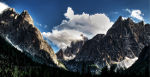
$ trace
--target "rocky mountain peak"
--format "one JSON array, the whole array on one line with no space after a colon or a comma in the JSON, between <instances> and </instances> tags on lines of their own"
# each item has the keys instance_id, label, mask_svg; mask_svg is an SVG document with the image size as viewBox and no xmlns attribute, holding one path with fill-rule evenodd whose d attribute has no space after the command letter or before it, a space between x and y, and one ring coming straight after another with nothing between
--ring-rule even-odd
<instances>
[{"instance_id":1,"label":"rocky mountain peak","mask_svg":"<svg viewBox=\"0 0 150 77\"><path fill-rule=\"evenodd\" d=\"M118 21L123 21L123 17L121 16L119 16L117 20Z\"/></svg>"},{"instance_id":2,"label":"rocky mountain peak","mask_svg":"<svg viewBox=\"0 0 150 77\"><path fill-rule=\"evenodd\" d=\"M113 28L111 29L115 28L122 25L119 24L123 24L124 20L123 20L122 16L119 16L117 20L112 26L111 28ZM107 33L109 32L108 30ZM110 30L110 29L109 28L109 30Z\"/></svg>"},{"instance_id":3,"label":"rocky mountain peak","mask_svg":"<svg viewBox=\"0 0 150 77\"><path fill-rule=\"evenodd\" d=\"M70 46L69 46L64 50L60 49L56 55L57 55L58 59L65 60L70 60L74 59L77 53L79 53L80 50L84 44L88 39L87 37L82 34L81 33L81 37L84 38L82 40L72 41Z\"/></svg>"},{"instance_id":4,"label":"rocky mountain peak","mask_svg":"<svg viewBox=\"0 0 150 77\"><path fill-rule=\"evenodd\" d=\"M148 24L144 24L144 22L135 23L131 18L125 19L122 18L122 16L120 16L110 29L107 31L106 35L102 34L98 34L91 39L85 42L81 49L80 50L76 55L76 57L72 60L68 61L66 66L69 70L73 70L76 69L81 70L81 68L82 62L86 63L87 66L95 65L97 69L93 69L93 67L90 67L90 69L98 71L99 70L105 66L109 66L110 65L114 62L117 62L122 63L127 57L132 60L135 60L139 55L141 51L146 45L150 44L150 25ZM128 62L124 64L131 64L128 60Z\"/></svg>"},{"instance_id":5,"label":"rocky mountain peak","mask_svg":"<svg viewBox=\"0 0 150 77\"><path fill-rule=\"evenodd\" d=\"M88 37L87 37L82 34L79 36L81 36L83 41L87 41L88 39ZM79 41L80 41L80 40L79 39Z\"/></svg>"},{"instance_id":6,"label":"rocky mountain peak","mask_svg":"<svg viewBox=\"0 0 150 77\"><path fill-rule=\"evenodd\" d=\"M20 14L17 13L13 10L15 9L10 8L6 10L0 15L0 21L3 23L0 23L0 35L4 37L9 39L13 44L18 46L19 48L28 53L32 55L32 58L33 60L43 64L43 63L51 66L52 65L56 66L58 65L59 67L58 63L57 58L53 50L43 38L43 36L42 36L40 31L34 26L32 18L27 11L24 11ZM10 18L10 14L11 15L13 14L14 16ZM61 64L60 65L61 67Z\"/></svg>"},{"instance_id":7,"label":"rocky mountain peak","mask_svg":"<svg viewBox=\"0 0 150 77\"><path fill-rule=\"evenodd\" d=\"M24 10L20 15L20 20L24 20L29 23L29 24L34 25L32 17L30 15L27 10Z\"/></svg>"},{"instance_id":8,"label":"rocky mountain peak","mask_svg":"<svg viewBox=\"0 0 150 77\"><path fill-rule=\"evenodd\" d=\"M64 59L64 53L62 49L60 49L56 54L59 59Z\"/></svg>"},{"instance_id":9,"label":"rocky mountain peak","mask_svg":"<svg viewBox=\"0 0 150 77\"><path fill-rule=\"evenodd\" d=\"M129 16L127 19L123 19L122 15L121 17L120 15L117 20L112 27L112 28L121 26L124 27L129 26L133 26L133 24L135 24L131 18Z\"/></svg>"},{"instance_id":10,"label":"rocky mountain peak","mask_svg":"<svg viewBox=\"0 0 150 77\"><path fill-rule=\"evenodd\" d=\"M6 19L9 21L14 18L17 13L16 13L14 8L9 8L5 10L4 10L2 14L3 15L0 15L3 19L4 17L6 21Z\"/></svg>"},{"instance_id":11,"label":"rocky mountain peak","mask_svg":"<svg viewBox=\"0 0 150 77\"><path fill-rule=\"evenodd\" d=\"M119 16L116 22L120 22L123 21L123 17L121 16Z\"/></svg>"},{"instance_id":12,"label":"rocky mountain peak","mask_svg":"<svg viewBox=\"0 0 150 77\"><path fill-rule=\"evenodd\" d=\"M15 12L15 9L13 8L8 8L8 12L9 11Z\"/></svg>"},{"instance_id":13,"label":"rocky mountain peak","mask_svg":"<svg viewBox=\"0 0 150 77\"><path fill-rule=\"evenodd\" d=\"M134 22L133 21L129 16L126 20L126 21L130 22Z\"/></svg>"},{"instance_id":14,"label":"rocky mountain peak","mask_svg":"<svg viewBox=\"0 0 150 77\"><path fill-rule=\"evenodd\" d=\"M15 13L15 9L13 8L7 8L9 9L5 9L3 13L6 13L7 11L7 14L11 13Z\"/></svg>"},{"instance_id":15,"label":"rocky mountain peak","mask_svg":"<svg viewBox=\"0 0 150 77\"><path fill-rule=\"evenodd\" d=\"M128 25L126 26L133 26L133 24L135 24L131 18L127 18L124 22Z\"/></svg>"},{"instance_id":16,"label":"rocky mountain peak","mask_svg":"<svg viewBox=\"0 0 150 77\"><path fill-rule=\"evenodd\" d=\"M142 21L137 24L144 26L144 21Z\"/></svg>"},{"instance_id":17,"label":"rocky mountain peak","mask_svg":"<svg viewBox=\"0 0 150 77\"><path fill-rule=\"evenodd\" d=\"M121 61L126 57L133 58L138 57L140 52L141 52L142 48L149 43L150 43L150 29L149 31L150 27L149 25L144 25L144 23L143 22L137 23L133 22L133 20L129 18L124 20L123 20L121 16L118 19L108 31L106 35L99 34L95 36L95 37L90 40L89 40L83 45L81 49L77 55L75 59L77 61L92 61L97 62L97 61L105 65L106 61L109 64L111 64L112 61Z\"/></svg>"}]
</instances>

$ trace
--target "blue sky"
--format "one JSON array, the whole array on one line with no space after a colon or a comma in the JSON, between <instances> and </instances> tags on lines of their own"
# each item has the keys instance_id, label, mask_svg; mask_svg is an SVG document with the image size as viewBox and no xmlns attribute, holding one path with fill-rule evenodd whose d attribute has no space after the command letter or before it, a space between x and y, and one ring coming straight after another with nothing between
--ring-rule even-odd
<instances>
[{"instance_id":1,"label":"blue sky","mask_svg":"<svg viewBox=\"0 0 150 77\"><path fill-rule=\"evenodd\" d=\"M54 33L51 31L54 30L54 26L55 27L63 23L61 22L64 20L66 20L68 22L74 22L70 20L72 19L71 18L67 18L68 16L69 15L64 16L65 12L66 14L69 6L71 12L72 10L74 13L74 17L77 17L77 15L83 15L83 12L90 15L101 14L97 16L99 16L103 14L110 19L110 22L115 22L119 15L120 16L127 17L131 17L136 21L142 21L139 19L130 14L135 10L136 10L136 13L140 11L141 12L140 16L143 17L143 18L146 23L150 23L150 0L0 0L1 1L5 3L11 7L15 8L17 12L21 13L24 10L28 10L32 17L36 26L40 29L41 32L46 32L44 33L50 32L48 37L45 39L49 40L55 52L59 50L58 49L64 44L61 44L59 48L59 45L60 39L56 40L55 39L53 43L52 36L52 34L58 33L61 34L60 32L65 32L66 31L59 30ZM77 30L76 33L80 33L83 31ZM74 30L79 29L77 28L73 29L71 30ZM53 35L53 40L54 38L54 36L55 35ZM86 32L82 32L85 33L86 36ZM95 36L93 35L91 34L91 36ZM133 14L135 14L134 12ZM136 14L135 16L137 16ZM80 18L82 18L81 16ZM69 25L68 23L67 25ZM66 27L65 28L66 30ZM68 31L68 28L67 29ZM70 32L70 29L69 30ZM88 36L88 33L87 34Z\"/></svg>"}]
</instances>

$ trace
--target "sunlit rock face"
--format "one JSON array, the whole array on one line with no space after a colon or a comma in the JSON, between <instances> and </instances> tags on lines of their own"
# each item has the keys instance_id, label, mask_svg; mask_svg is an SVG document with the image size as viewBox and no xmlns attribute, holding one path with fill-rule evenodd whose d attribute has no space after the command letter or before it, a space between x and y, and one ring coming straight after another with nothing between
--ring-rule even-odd
<instances>
[{"instance_id":1,"label":"sunlit rock face","mask_svg":"<svg viewBox=\"0 0 150 77\"><path fill-rule=\"evenodd\" d=\"M58 64L56 55L55 54L51 47L52 46L49 46L47 42L43 39L43 36L42 36L40 31L35 27L33 21L31 17L27 11L24 11L20 14L16 13L15 10L16 9L10 8L6 10L1 14L0 15L0 35L6 37L15 45L16 45L24 51L25 51L32 55L33 60L37 61L43 64L43 63L48 65L52 65L56 66Z\"/></svg>"}]
</instances>

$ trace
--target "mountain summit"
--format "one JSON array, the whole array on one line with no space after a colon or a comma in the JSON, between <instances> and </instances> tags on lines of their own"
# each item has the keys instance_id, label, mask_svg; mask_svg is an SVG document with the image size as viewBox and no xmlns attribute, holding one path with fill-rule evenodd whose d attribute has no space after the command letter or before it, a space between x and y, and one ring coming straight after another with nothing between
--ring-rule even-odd
<instances>
[{"instance_id":1,"label":"mountain summit","mask_svg":"<svg viewBox=\"0 0 150 77\"><path fill-rule=\"evenodd\" d=\"M19 48L28 53L32 55L32 59L35 61L39 62L40 63L50 65L50 66L53 65L55 66L59 64L58 63L57 58L54 52L51 47L52 46L49 46L47 42L43 39L43 36L42 36L40 31L35 27L33 21L31 17L27 11L24 11L20 14L16 13L15 10L16 9L10 8L6 10L0 15L0 35L4 37L9 39L13 44L18 46Z\"/></svg>"},{"instance_id":2,"label":"mountain summit","mask_svg":"<svg viewBox=\"0 0 150 77\"><path fill-rule=\"evenodd\" d=\"M81 50L78 54L76 58L76 60L81 60L88 61L92 60L92 61L97 59L99 61L106 61L110 62L107 60L114 61L120 61L124 59L126 57L133 58L137 56L138 58L139 54L144 46L149 44L150 43L149 39L150 41L150 25L148 24L144 24L143 22L135 23L129 18L125 20L123 20L121 16L120 16L116 22L114 24L108 31L106 35L99 34L97 35L92 39L86 42Z\"/></svg>"}]
</instances>

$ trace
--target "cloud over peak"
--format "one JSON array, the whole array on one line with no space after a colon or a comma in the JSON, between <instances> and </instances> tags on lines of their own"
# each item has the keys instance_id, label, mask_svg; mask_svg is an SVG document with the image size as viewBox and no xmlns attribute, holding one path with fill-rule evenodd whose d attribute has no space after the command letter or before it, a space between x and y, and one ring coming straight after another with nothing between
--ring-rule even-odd
<instances>
[{"instance_id":1,"label":"cloud over peak","mask_svg":"<svg viewBox=\"0 0 150 77\"><path fill-rule=\"evenodd\" d=\"M70 46L70 44L72 41L83 40L83 38L79 35L83 33L75 30L66 30L68 29L64 30L66 29L62 30L58 31L60 30L52 30L52 32L44 32L41 34L50 40L60 48L64 49L68 46Z\"/></svg>"},{"instance_id":2,"label":"cloud over peak","mask_svg":"<svg viewBox=\"0 0 150 77\"><path fill-rule=\"evenodd\" d=\"M143 17L144 14L140 11L142 10L137 9L135 10L125 9L125 11L129 12L131 17L135 18L139 20L144 20Z\"/></svg>"},{"instance_id":3,"label":"cloud over peak","mask_svg":"<svg viewBox=\"0 0 150 77\"><path fill-rule=\"evenodd\" d=\"M0 14L6 9L10 7L4 3L0 2Z\"/></svg>"},{"instance_id":4,"label":"cloud over peak","mask_svg":"<svg viewBox=\"0 0 150 77\"><path fill-rule=\"evenodd\" d=\"M110 21L109 17L108 17L103 13L99 13L91 15L88 14L83 12L82 14L74 14L74 10L73 12L72 8L68 7L67 12L64 14L67 19L68 17L68 20L63 20L61 24L56 27L56 29L72 29L82 32L87 35L95 35L99 33L105 34L110 27L112 26L113 22Z\"/></svg>"},{"instance_id":5,"label":"cloud over peak","mask_svg":"<svg viewBox=\"0 0 150 77\"><path fill-rule=\"evenodd\" d=\"M101 33L102 34L106 34L107 30L112 26L113 22L111 22L109 18L106 14L102 13L99 13L91 15L83 12L82 14L74 14L74 12L71 7L68 7L67 12L63 15L67 18L64 20L62 20L62 23L54 28L52 31L53 32L44 32L43 35L53 42L55 44L60 48L65 48L65 47L70 45L71 41L75 41L80 39L83 37L79 36L82 34L88 37L89 38L90 38L96 35L97 34Z\"/></svg>"}]
</instances>

